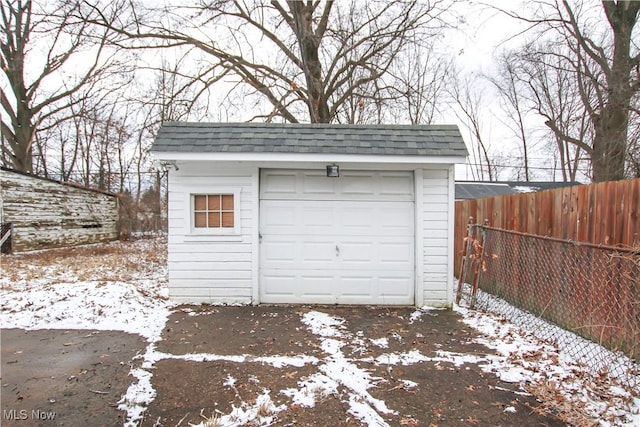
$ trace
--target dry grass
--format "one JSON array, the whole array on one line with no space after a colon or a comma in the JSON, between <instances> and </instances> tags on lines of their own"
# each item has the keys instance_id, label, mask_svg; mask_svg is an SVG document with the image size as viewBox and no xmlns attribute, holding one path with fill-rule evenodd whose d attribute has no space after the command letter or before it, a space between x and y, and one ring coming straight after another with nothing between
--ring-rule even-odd
<instances>
[{"instance_id":1,"label":"dry grass","mask_svg":"<svg viewBox=\"0 0 640 427\"><path fill-rule=\"evenodd\" d=\"M201 411L200 416L204 419L203 424L204 427L220 427L222 426L219 415L218 414L214 412L210 417L206 417L203 413L204 409L202 410Z\"/></svg>"},{"instance_id":2,"label":"dry grass","mask_svg":"<svg viewBox=\"0 0 640 427\"><path fill-rule=\"evenodd\" d=\"M165 269L167 261L167 250L166 239L162 238L150 239L124 242L120 241L107 243L86 245L69 248L64 248L45 250L8 255L1 255L0 260L0 271L5 280L2 286L9 286L6 282L13 283L45 279L51 283L73 280L78 281L127 281L137 278L152 277L160 269Z\"/></svg>"},{"instance_id":3,"label":"dry grass","mask_svg":"<svg viewBox=\"0 0 640 427\"><path fill-rule=\"evenodd\" d=\"M260 402L256 401L257 409L257 416L260 417L266 417L271 416L273 412L272 407L273 409L273 404L270 398L268 398L260 401Z\"/></svg>"},{"instance_id":4,"label":"dry grass","mask_svg":"<svg viewBox=\"0 0 640 427\"><path fill-rule=\"evenodd\" d=\"M585 406L584 402L568 400L563 394L558 384L554 381L549 381L527 386L525 390L535 396L541 402L540 406L531 409L535 412L543 414L554 414L561 420L569 425L580 427L594 427L600 425L590 417L586 415Z\"/></svg>"}]
</instances>

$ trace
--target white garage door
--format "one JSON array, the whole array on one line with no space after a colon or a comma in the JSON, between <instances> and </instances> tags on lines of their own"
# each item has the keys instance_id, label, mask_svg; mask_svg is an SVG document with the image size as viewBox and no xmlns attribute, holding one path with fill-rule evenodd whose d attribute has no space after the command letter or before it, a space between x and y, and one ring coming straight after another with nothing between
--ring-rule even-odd
<instances>
[{"instance_id":1,"label":"white garage door","mask_svg":"<svg viewBox=\"0 0 640 427\"><path fill-rule=\"evenodd\" d=\"M260 186L260 287L261 301L267 303L374 304L414 304L414 205L413 176L411 172L343 172L340 178L327 178L325 171L262 170Z\"/></svg>"}]
</instances>

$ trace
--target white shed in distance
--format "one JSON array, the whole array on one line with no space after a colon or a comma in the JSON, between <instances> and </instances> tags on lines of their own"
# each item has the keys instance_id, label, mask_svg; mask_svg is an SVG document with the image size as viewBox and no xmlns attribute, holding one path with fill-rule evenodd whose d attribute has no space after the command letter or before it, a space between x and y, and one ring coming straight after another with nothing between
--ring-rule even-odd
<instances>
[{"instance_id":1,"label":"white shed in distance","mask_svg":"<svg viewBox=\"0 0 640 427\"><path fill-rule=\"evenodd\" d=\"M457 126L216 123L165 123L160 129L152 149L155 159L169 166L169 296L176 302L227 304L286 303L450 306L453 300L454 165L465 161L467 151Z\"/></svg>"}]
</instances>

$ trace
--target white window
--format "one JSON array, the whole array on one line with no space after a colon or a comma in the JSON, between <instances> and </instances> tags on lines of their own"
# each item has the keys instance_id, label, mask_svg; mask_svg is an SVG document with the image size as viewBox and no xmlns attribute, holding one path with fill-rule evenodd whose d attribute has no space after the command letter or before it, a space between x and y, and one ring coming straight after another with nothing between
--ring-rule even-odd
<instances>
[{"instance_id":1,"label":"white window","mask_svg":"<svg viewBox=\"0 0 640 427\"><path fill-rule=\"evenodd\" d=\"M195 228L234 228L234 194L202 194L200 195L194 195L194 210L193 208L194 219L193 223Z\"/></svg>"},{"instance_id":2,"label":"white window","mask_svg":"<svg viewBox=\"0 0 640 427\"><path fill-rule=\"evenodd\" d=\"M228 192L219 192L191 194L191 205L190 214L191 232L194 234L212 234L217 235L221 234L226 235L239 233L239 192L230 191Z\"/></svg>"}]
</instances>

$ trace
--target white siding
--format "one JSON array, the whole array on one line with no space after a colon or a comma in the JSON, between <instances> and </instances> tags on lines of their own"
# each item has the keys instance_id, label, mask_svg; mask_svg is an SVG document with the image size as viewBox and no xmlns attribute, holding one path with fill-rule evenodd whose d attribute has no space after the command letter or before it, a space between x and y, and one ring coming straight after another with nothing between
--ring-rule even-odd
<instances>
[{"instance_id":1,"label":"white siding","mask_svg":"<svg viewBox=\"0 0 640 427\"><path fill-rule=\"evenodd\" d=\"M258 303L264 283L260 283L258 230L259 222L259 170L256 164L226 168L215 167L201 163L181 163L178 171L171 171L169 177L169 275L170 297L176 302L244 304ZM453 228L453 168L449 165L436 165L414 170L415 177L416 265L415 304L431 306L450 306L452 302ZM190 217L190 193L215 193L224 191L239 191L239 214L236 218L240 225L238 233L233 235L200 235L191 232ZM370 165L370 170L376 170L376 165Z\"/></svg>"},{"instance_id":2,"label":"white siding","mask_svg":"<svg viewBox=\"0 0 640 427\"><path fill-rule=\"evenodd\" d=\"M223 169L202 164L183 164L178 171L171 170L169 176L169 288L170 298L177 302L228 304L248 304L253 302L253 279L252 236L254 225L254 195L257 190L254 186L254 175L258 173L258 169L250 167L238 167ZM237 234L224 235L193 233L191 227L190 194L212 194L232 192L238 195L240 200L236 202L236 213L235 222L239 225ZM216 176L211 176L214 170Z\"/></svg>"},{"instance_id":3,"label":"white siding","mask_svg":"<svg viewBox=\"0 0 640 427\"><path fill-rule=\"evenodd\" d=\"M423 304L429 306L449 306L452 302L451 280L452 274L452 256L451 243L452 234L449 229L453 224L450 209L453 209L452 178L452 172L449 167L437 169L423 169L423 202L422 225L423 251L424 262L423 267L423 293L424 297Z\"/></svg>"}]
</instances>

